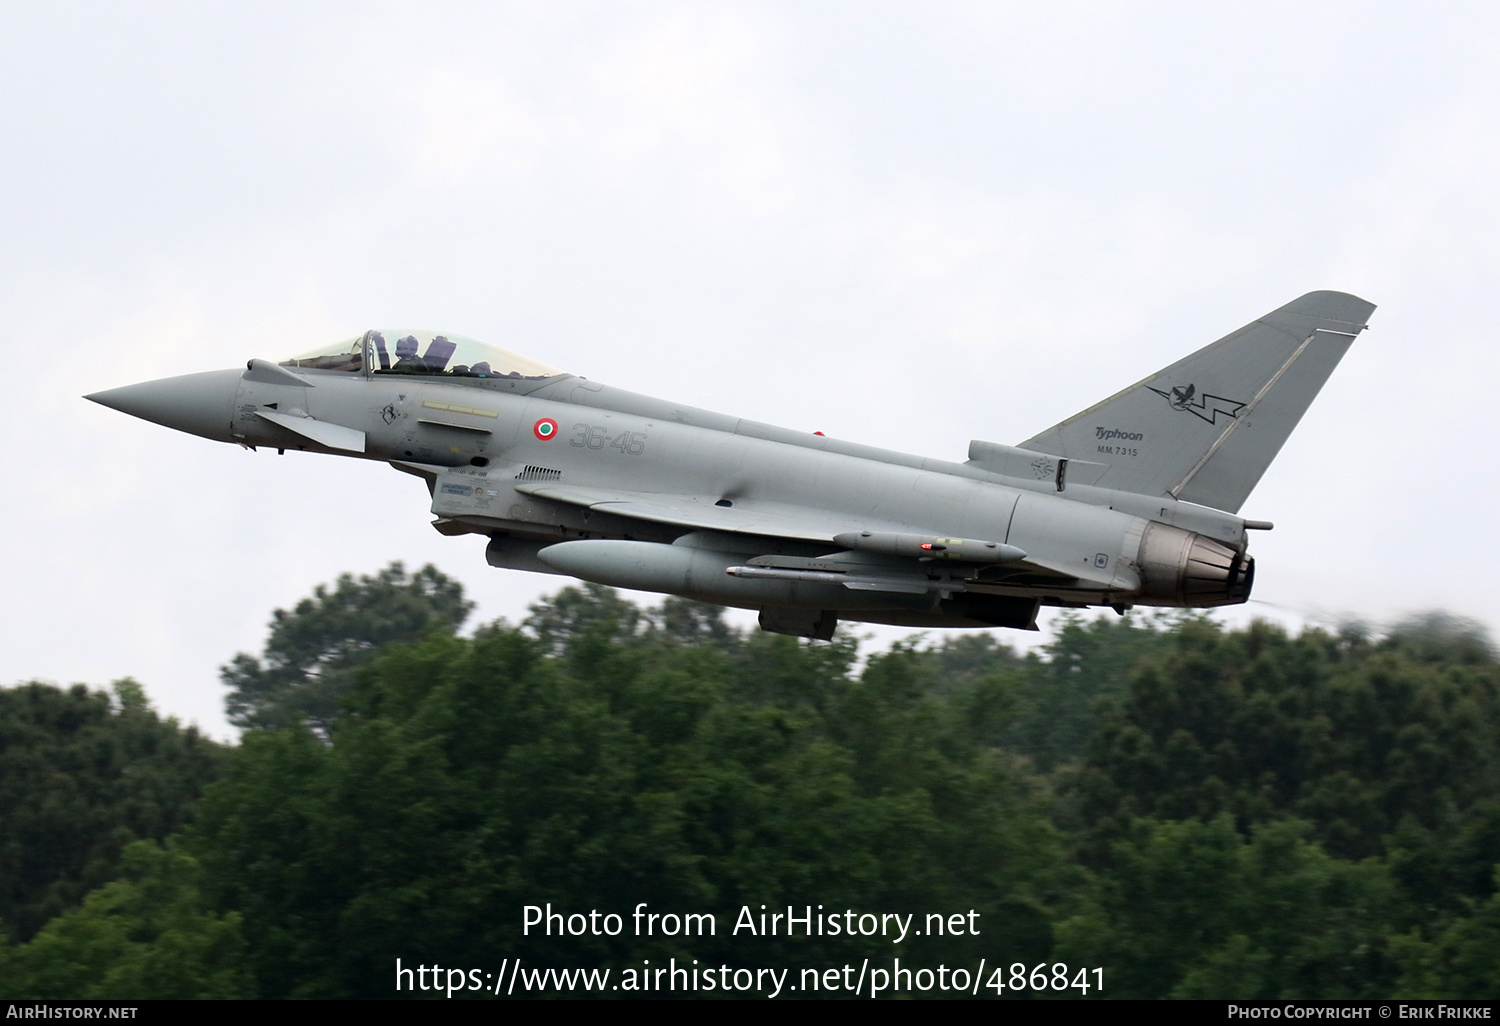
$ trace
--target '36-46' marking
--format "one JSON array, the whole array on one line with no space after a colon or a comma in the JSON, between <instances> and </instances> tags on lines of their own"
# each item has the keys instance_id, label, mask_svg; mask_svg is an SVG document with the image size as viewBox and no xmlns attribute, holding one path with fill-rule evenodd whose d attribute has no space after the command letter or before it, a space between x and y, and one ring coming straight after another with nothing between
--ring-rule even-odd
<instances>
[{"instance_id":1,"label":"'36-46' marking","mask_svg":"<svg viewBox=\"0 0 1500 1026\"><path fill-rule=\"evenodd\" d=\"M572 429L574 433L570 440L570 446L601 450L606 446L618 449L622 454L639 455L644 452L647 439L646 432L630 431L623 431L611 438L605 425L574 424Z\"/></svg>"}]
</instances>

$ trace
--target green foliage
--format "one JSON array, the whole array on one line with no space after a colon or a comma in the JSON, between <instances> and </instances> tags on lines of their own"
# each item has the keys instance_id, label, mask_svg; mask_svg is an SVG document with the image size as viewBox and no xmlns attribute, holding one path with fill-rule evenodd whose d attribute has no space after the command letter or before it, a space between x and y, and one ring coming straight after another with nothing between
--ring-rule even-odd
<instances>
[{"instance_id":1,"label":"green foliage","mask_svg":"<svg viewBox=\"0 0 1500 1026\"><path fill-rule=\"evenodd\" d=\"M78 903L84 894L114 878L123 846L137 839L164 838L185 824L191 805L206 784L220 774L228 752L223 747L171 719L162 720L150 708L139 684L128 678L114 683L114 696L79 685L66 689L34 682L0 690L0 915L13 939L28 940L50 919Z\"/></svg>"},{"instance_id":2,"label":"green foliage","mask_svg":"<svg viewBox=\"0 0 1500 1026\"><path fill-rule=\"evenodd\" d=\"M661 645L710 645L727 650L739 648L744 639L738 631L724 622L724 607L668 595L660 606L644 610L619 596L613 589L591 583L565 587L549 599L533 605L524 624L550 654L560 656L575 652L582 655L603 645L634 647Z\"/></svg>"},{"instance_id":3,"label":"green foliage","mask_svg":"<svg viewBox=\"0 0 1500 1026\"><path fill-rule=\"evenodd\" d=\"M1126 700L1107 714L1091 742L1087 764L1070 782L1092 860L1100 865L1110 840L1123 836L1134 818L1209 820L1228 812L1241 829L1288 817L1305 818L1314 825L1314 839L1342 858L1384 854L1387 837L1406 825L1407 846L1421 846L1421 831L1434 832L1447 841L1471 831L1467 865L1447 869L1488 890L1489 866L1498 853L1477 851L1500 833L1492 804L1500 781L1500 666L1469 649L1451 661L1432 661L1430 646L1414 650L1400 636L1380 645L1310 629L1295 639L1262 622L1242 632L1226 632L1208 621L1188 621L1165 637L1133 677Z\"/></svg>"},{"instance_id":4,"label":"green foliage","mask_svg":"<svg viewBox=\"0 0 1500 1026\"><path fill-rule=\"evenodd\" d=\"M499 623L456 637L469 608L458 585L429 567L409 577L398 563L372 578L345 577L276 619L262 660L242 655L223 671L236 721L251 728L185 828L197 791L219 771L220 750L154 715L134 682L117 683L115 697L32 685L0 694L0 909L26 944L0 946L0 981L14 996L392 996L395 960L492 970L516 956L535 966L639 968L643 960L788 966L836 966L868 956L918 965L1059 961L1106 970L1104 997L1336 998L1493 997L1500 966L1500 668L1485 632L1465 619L1424 613L1379 636L1358 625L1292 636L1264 623L1231 632L1198 614L1065 619L1053 640L1024 658L986 633L896 645L861 662L851 634L816 644L727 626L720 608L674 598L645 610L594 584L565 588L515 628ZM890 912L979 912L984 938L731 937L739 909L791 905ZM551 904L554 912L715 913L713 936L522 934L522 906Z\"/></svg>"},{"instance_id":5,"label":"green foliage","mask_svg":"<svg viewBox=\"0 0 1500 1026\"><path fill-rule=\"evenodd\" d=\"M1097 907L1059 925L1058 958L1070 964L1110 966L1109 996L1120 998L1371 998L1389 993L1397 971L1384 949L1395 901L1389 876L1375 860L1353 863L1335 859L1307 840L1308 825L1292 819L1259 827L1249 839L1237 831L1229 814L1210 821L1160 822L1137 820L1128 839L1114 843L1110 872L1102 879Z\"/></svg>"},{"instance_id":6,"label":"green foliage","mask_svg":"<svg viewBox=\"0 0 1500 1026\"><path fill-rule=\"evenodd\" d=\"M996 743L1031 757L1039 771L1048 772L1082 758L1101 715L1123 699L1140 659L1161 647L1163 630L1171 629L1178 620L1162 616L1147 621L1135 615L1086 619L1070 612L1061 619L1055 638L1042 648L1042 656L1030 656L1020 670L1009 675L1016 702L1014 716L995 738Z\"/></svg>"},{"instance_id":7,"label":"green foliage","mask_svg":"<svg viewBox=\"0 0 1500 1026\"><path fill-rule=\"evenodd\" d=\"M355 670L389 644L414 641L431 632L452 634L460 627L473 607L463 596L461 585L429 565L410 575L399 561L371 576L340 575L331 593L323 584L316 587L312 598L301 600L291 612L276 609L262 658L239 652L221 671L222 682L230 691L226 701L230 722L240 727L268 729L306 724L325 734L336 717L342 696L351 685Z\"/></svg>"},{"instance_id":8,"label":"green foliage","mask_svg":"<svg viewBox=\"0 0 1500 1026\"><path fill-rule=\"evenodd\" d=\"M192 858L149 841L138 841L125 848L121 866L122 878L89 894L81 907L51 920L30 943L0 950L0 997L11 999L174 999L241 998L254 996L237 913L216 914L205 907L198 885L200 869Z\"/></svg>"},{"instance_id":9,"label":"green foliage","mask_svg":"<svg viewBox=\"0 0 1500 1026\"><path fill-rule=\"evenodd\" d=\"M1494 893L1484 902L1469 901L1468 915L1456 917L1430 942L1423 942L1419 929L1393 940L1393 947L1405 969L1397 988L1397 996L1414 998L1493 999L1500 981L1500 867L1496 868Z\"/></svg>"},{"instance_id":10,"label":"green foliage","mask_svg":"<svg viewBox=\"0 0 1500 1026\"><path fill-rule=\"evenodd\" d=\"M689 644L621 608L609 592L570 589L561 603L534 611L535 634L494 626L472 640L438 637L396 649L362 669L328 745L297 729L247 735L234 771L205 798L193 836L221 907L241 910L260 989L267 996L389 996L394 960L488 966L517 955L537 964L639 965L642 958L730 959L737 964L819 964L870 953L947 957L957 950L938 937L907 942L728 937L740 907L803 905L916 912L977 910L995 925L994 955L1046 952L1050 931L1042 905L1069 872L1037 794L1007 757L978 745L955 716L923 691L920 654L898 649L851 677L852 642L816 645L761 633L733 645L707 623L707 643ZM548 904L569 911L715 912L719 929L714 937L522 937L521 906Z\"/></svg>"},{"instance_id":11,"label":"green foliage","mask_svg":"<svg viewBox=\"0 0 1500 1026\"><path fill-rule=\"evenodd\" d=\"M1476 665L1495 662L1496 650L1484 627L1476 621L1441 611L1427 611L1404 618L1390 629L1381 643L1381 648L1401 650L1416 661L1434 663L1456 663L1464 665Z\"/></svg>"},{"instance_id":12,"label":"green foliage","mask_svg":"<svg viewBox=\"0 0 1500 1026\"><path fill-rule=\"evenodd\" d=\"M555 655L562 655L584 646L590 637L598 644L634 641L643 625L642 609L620 597L613 589L586 582L581 587L569 586L562 589L552 599L533 606L526 623L546 650Z\"/></svg>"}]
</instances>

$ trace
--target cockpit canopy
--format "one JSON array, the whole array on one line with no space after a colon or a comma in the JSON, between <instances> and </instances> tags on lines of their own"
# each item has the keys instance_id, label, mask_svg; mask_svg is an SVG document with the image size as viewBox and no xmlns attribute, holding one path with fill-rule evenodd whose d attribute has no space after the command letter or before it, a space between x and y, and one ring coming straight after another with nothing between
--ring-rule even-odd
<instances>
[{"instance_id":1,"label":"cockpit canopy","mask_svg":"<svg viewBox=\"0 0 1500 1026\"><path fill-rule=\"evenodd\" d=\"M437 375L449 377L538 380L562 374L559 370L501 348L459 335L407 329L370 330L362 336L329 345L281 362L283 366L355 373Z\"/></svg>"}]
</instances>

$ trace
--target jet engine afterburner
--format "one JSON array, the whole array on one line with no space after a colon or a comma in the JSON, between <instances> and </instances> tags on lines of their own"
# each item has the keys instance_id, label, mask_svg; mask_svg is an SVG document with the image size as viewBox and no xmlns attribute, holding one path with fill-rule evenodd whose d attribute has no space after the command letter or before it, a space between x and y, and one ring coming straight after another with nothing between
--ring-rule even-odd
<instances>
[{"instance_id":1,"label":"jet engine afterburner","mask_svg":"<svg viewBox=\"0 0 1500 1026\"><path fill-rule=\"evenodd\" d=\"M1144 604L1192 607L1203 607L1244 603L1249 598L1254 578L1254 560L1243 552L1214 539L1152 521L1145 528L1136 562L1142 576Z\"/></svg>"}]
</instances>

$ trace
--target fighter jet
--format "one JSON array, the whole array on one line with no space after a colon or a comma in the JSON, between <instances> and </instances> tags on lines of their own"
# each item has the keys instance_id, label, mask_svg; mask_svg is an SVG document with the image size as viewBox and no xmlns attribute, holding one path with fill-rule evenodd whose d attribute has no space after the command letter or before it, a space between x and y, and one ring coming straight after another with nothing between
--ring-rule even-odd
<instances>
[{"instance_id":1,"label":"fighter jet","mask_svg":"<svg viewBox=\"0 0 1500 1026\"><path fill-rule=\"evenodd\" d=\"M135 417L247 449L296 450L382 461L426 481L439 533L487 535L489 564L756 610L767 631L828 640L840 620L922 627L1035 627L1039 607L1209 607L1246 602L1255 576L1246 533L1273 527L1237 513L1375 307L1353 295L1323 291L1307 294L1015 446L975 439L964 463L919 457L715 413L614 388L456 334L377 329L281 362L251 358L246 366L145 382L86 396Z\"/></svg>"}]
</instances>

